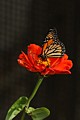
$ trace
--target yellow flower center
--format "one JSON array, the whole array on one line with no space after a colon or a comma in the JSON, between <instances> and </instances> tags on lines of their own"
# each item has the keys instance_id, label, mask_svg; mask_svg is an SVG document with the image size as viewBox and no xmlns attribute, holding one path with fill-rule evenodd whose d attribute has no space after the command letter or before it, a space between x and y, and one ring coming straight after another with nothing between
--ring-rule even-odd
<instances>
[{"instance_id":1,"label":"yellow flower center","mask_svg":"<svg viewBox=\"0 0 80 120\"><path fill-rule=\"evenodd\" d=\"M50 66L50 60L48 58L44 61L41 59L38 60L38 64L42 64L46 66Z\"/></svg>"}]
</instances>

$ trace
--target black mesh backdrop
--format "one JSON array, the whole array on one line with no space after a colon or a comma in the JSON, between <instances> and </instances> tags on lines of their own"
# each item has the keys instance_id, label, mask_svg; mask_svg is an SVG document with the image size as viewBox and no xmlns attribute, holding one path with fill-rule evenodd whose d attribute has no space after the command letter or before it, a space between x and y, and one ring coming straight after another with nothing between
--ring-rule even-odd
<instances>
[{"instance_id":1,"label":"black mesh backdrop","mask_svg":"<svg viewBox=\"0 0 80 120\"><path fill-rule=\"evenodd\" d=\"M22 50L26 51L27 44L34 43L41 45L43 40L46 35L47 31L51 28L55 27L57 28L59 37L61 41L65 44L66 48L66 52L69 56L69 58L73 60L74 66L72 70L72 75L58 75L52 76L46 79L45 79L36 96L33 100L31 104L35 107L45 106L49 108L51 111L51 115L46 119L49 120L80 120L80 91L79 84L80 86L79 75L80 68L79 65L80 64L79 55L80 48L79 45L80 41L79 40L80 36L79 31L80 22L79 24L80 19L79 14L79 2L76 0L43 0L1 0L0 3L0 120L4 120L8 109L16 99L17 99L21 96L25 95L29 96L35 85L37 78L37 76L33 73L31 73L18 65L17 60L18 56ZM16 117L15 120L19 120L19 117Z\"/></svg>"}]
</instances>

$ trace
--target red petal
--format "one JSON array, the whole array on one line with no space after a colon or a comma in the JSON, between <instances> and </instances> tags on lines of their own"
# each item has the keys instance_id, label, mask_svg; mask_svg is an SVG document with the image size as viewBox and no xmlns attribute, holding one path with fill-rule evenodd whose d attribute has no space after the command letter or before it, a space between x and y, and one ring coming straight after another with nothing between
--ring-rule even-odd
<instances>
[{"instance_id":1,"label":"red petal","mask_svg":"<svg viewBox=\"0 0 80 120\"><path fill-rule=\"evenodd\" d=\"M59 58L59 62L58 60L54 66L51 65L51 67L49 69L56 72L54 73L57 74L62 74L60 73L64 74L62 73L70 74L71 73L70 70L72 66L72 61L71 60L67 60L68 58L69 57L65 54L60 60ZM58 62L58 63L57 64L57 62Z\"/></svg>"},{"instance_id":2,"label":"red petal","mask_svg":"<svg viewBox=\"0 0 80 120\"><path fill-rule=\"evenodd\" d=\"M25 67L29 67L28 68L33 66L28 57L23 51L22 54L20 54L18 61L19 64Z\"/></svg>"},{"instance_id":3,"label":"red petal","mask_svg":"<svg viewBox=\"0 0 80 120\"><path fill-rule=\"evenodd\" d=\"M40 55L42 50L43 49L39 46L35 44L30 44L28 47L28 54L33 54Z\"/></svg>"},{"instance_id":4,"label":"red petal","mask_svg":"<svg viewBox=\"0 0 80 120\"><path fill-rule=\"evenodd\" d=\"M23 61L30 66L33 66L30 60L27 55L23 52L22 51L23 57L24 58L21 60L25 60Z\"/></svg>"}]
</instances>

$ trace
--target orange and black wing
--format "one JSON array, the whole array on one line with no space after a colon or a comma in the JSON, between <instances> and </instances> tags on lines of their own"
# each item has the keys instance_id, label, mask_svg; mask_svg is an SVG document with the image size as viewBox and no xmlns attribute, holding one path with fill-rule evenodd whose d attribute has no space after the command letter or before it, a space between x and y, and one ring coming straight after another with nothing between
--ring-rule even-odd
<instances>
[{"instance_id":1,"label":"orange and black wing","mask_svg":"<svg viewBox=\"0 0 80 120\"><path fill-rule=\"evenodd\" d=\"M42 58L53 57L62 57L64 55L65 51L65 47L63 43L59 40L57 34L57 30L55 29L50 29L50 30L45 39L42 49L42 56L41 54Z\"/></svg>"}]
</instances>

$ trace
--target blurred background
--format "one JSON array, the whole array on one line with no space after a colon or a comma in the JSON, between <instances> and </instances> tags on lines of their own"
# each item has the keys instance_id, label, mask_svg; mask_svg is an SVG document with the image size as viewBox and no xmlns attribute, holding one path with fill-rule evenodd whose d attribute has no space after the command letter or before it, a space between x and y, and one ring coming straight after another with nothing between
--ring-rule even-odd
<instances>
[{"instance_id":1,"label":"blurred background","mask_svg":"<svg viewBox=\"0 0 80 120\"><path fill-rule=\"evenodd\" d=\"M0 57L0 110L0 120L4 120L8 109L13 103L16 100L21 96L25 96L29 97L35 85L37 80L37 76L35 74L28 71L24 68L18 65L17 60L18 57L21 52L21 50L26 51L27 46L31 43L35 43L36 44L41 45L47 33L50 28L56 27L56 28L58 32L59 39L65 44L66 48L66 52L71 60L73 61L74 65L72 69L71 70L72 74L70 75L57 75L51 76L45 79L42 84L38 92L35 97L31 103L32 107L39 107L44 106L50 109L51 113L51 115L45 120L80 120L80 58L79 60L80 52L80 19L79 8L80 2L77 0L1 0L0 3ZM20 115L19 116L14 119L14 120L18 120Z\"/></svg>"}]
</instances>

